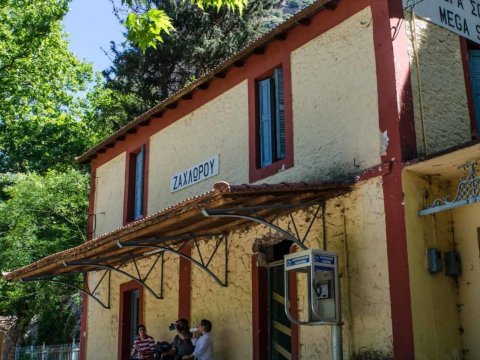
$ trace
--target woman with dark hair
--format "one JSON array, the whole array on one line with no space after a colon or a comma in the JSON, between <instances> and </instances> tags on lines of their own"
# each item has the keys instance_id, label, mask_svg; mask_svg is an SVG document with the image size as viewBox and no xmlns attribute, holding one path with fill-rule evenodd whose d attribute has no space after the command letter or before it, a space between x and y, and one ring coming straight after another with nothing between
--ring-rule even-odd
<instances>
[{"instance_id":1,"label":"woman with dark hair","mask_svg":"<svg viewBox=\"0 0 480 360\"><path fill-rule=\"evenodd\" d=\"M154 359L155 346L155 342L153 338L146 333L146 327L141 324L138 327L138 336L134 342L132 348L131 354L131 358L137 359L150 360Z\"/></svg>"}]
</instances>

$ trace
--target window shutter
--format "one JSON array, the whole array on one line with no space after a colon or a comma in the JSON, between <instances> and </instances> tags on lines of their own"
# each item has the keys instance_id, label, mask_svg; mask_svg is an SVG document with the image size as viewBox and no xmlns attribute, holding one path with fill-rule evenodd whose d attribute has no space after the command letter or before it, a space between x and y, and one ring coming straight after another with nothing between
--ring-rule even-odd
<instances>
[{"instance_id":1,"label":"window shutter","mask_svg":"<svg viewBox=\"0 0 480 360\"><path fill-rule=\"evenodd\" d=\"M480 129L480 50L476 49L471 49L468 53L469 57L470 69L470 73L473 91L474 98L476 119L477 125L477 129Z\"/></svg>"},{"instance_id":2,"label":"window shutter","mask_svg":"<svg viewBox=\"0 0 480 360\"><path fill-rule=\"evenodd\" d=\"M137 220L142 217L143 213L143 195L144 173L144 160L145 146L142 146L140 152L136 154L135 162L136 160L135 169L135 179L134 202L134 209L133 220Z\"/></svg>"},{"instance_id":3,"label":"window shutter","mask_svg":"<svg viewBox=\"0 0 480 360\"><path fill-rule=\"evenodd\" d=\"M275 112L276 150L276 160L285 159L285 132L284 109L284 88L283 73L281 68L277 68L274 72L275 92Z\"/></svg>"},{"instance_id":4,"label":"window shutter","mask_svg":"<svg viewBox=\"0 0 480 360\"><path fill-rule=\"evenodd\" d=\"M273 149L272 118L273 114L272 107L272 79L270 78L258 82L259 104L260 148L260 166L265 167L273 162Z\"/></svg>"}]
</instances>

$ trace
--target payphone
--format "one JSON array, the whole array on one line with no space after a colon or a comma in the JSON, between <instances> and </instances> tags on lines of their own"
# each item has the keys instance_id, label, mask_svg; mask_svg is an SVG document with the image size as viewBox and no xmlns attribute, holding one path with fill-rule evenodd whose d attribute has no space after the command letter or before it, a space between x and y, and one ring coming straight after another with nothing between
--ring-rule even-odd
<instances>
[{"instance_id":1,"label":"payphone","mask_svg":"<svg viewBox=\"0 0 480 360\"><path fill-rule=\"evenodd\" d=\"M285 284L285 298L289 301L289 273L294 272L306 273L307 277L308 307L309 309L307 321L301 321L292 318L286 301L286 313L288 318L294 323L305 325L330 325L340 323L340 303L339 292L338 269L338 255L332 252L312 249L302 251L290 254L284 256Z\"/></svg>"},{"instance_id":2,"label":"payphone","mask_svg":"<svg viewBox=\"0 0 480 360\"><path fill-rule=\"evenodd\" d=\"M312 249L284 255L285 287L285 312L288 319L293 323L297 325L330 325L332 330L332 359L339 360L343 358L340 301L340 289L338 267L338 256L336 253ZM308 294L308 313L306 321L293 318L290 312L290 288L289 286L291 273L303 273L307 275L306 290Z\"/></svg>"}]
</instances>

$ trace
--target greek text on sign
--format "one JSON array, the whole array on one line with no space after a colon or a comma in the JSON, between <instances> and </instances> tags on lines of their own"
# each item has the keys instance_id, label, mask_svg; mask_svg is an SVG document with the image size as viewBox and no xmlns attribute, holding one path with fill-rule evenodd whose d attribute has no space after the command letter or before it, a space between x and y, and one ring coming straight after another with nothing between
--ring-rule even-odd
<instances>
[{"instance_id":1,"label":"greek text on sign","mask_svg":"<svg viewBox=\"0 0 480 360\"><path fill-rule=\"evenodd\" d=\"M480 44L480 0L403 0L404 7L408 10L412 8L414 13L432 22L457 34Z\"/></svg>"},{"instance_id":2,"label":"greek text on sign","mask_svg":"<svg viewBox=\"0 0 480 360\"><path fill-rule=\"evenodd\" d=\"M190 168L183 171L171 177L170 191L174 192L199 182L216 175L218 175L219 167L219 156L215 155L209 159L195 165Z\"/></svg>"}]
</instances>

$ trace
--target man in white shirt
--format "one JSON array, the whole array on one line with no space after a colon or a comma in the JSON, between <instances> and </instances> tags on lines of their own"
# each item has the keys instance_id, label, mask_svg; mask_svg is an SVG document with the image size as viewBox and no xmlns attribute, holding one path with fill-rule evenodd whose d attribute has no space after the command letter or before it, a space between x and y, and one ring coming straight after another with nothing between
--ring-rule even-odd
<instances>
[{"instance_id":1,"label":"man in white shirt","mask_svg":"<svg viewBox=\"0 0 480 360\"><path fill-rule=\"evenodd\" d=\"M211 338L210 333L212 329L212 323L208 320L202 319L198 327L198 331L202 334L198 339L193 339L195 347L193 354L183 356L182 360L189 360L193 359L198 360L213 360L213 343Z\"/></svg>"}]
</instances>

